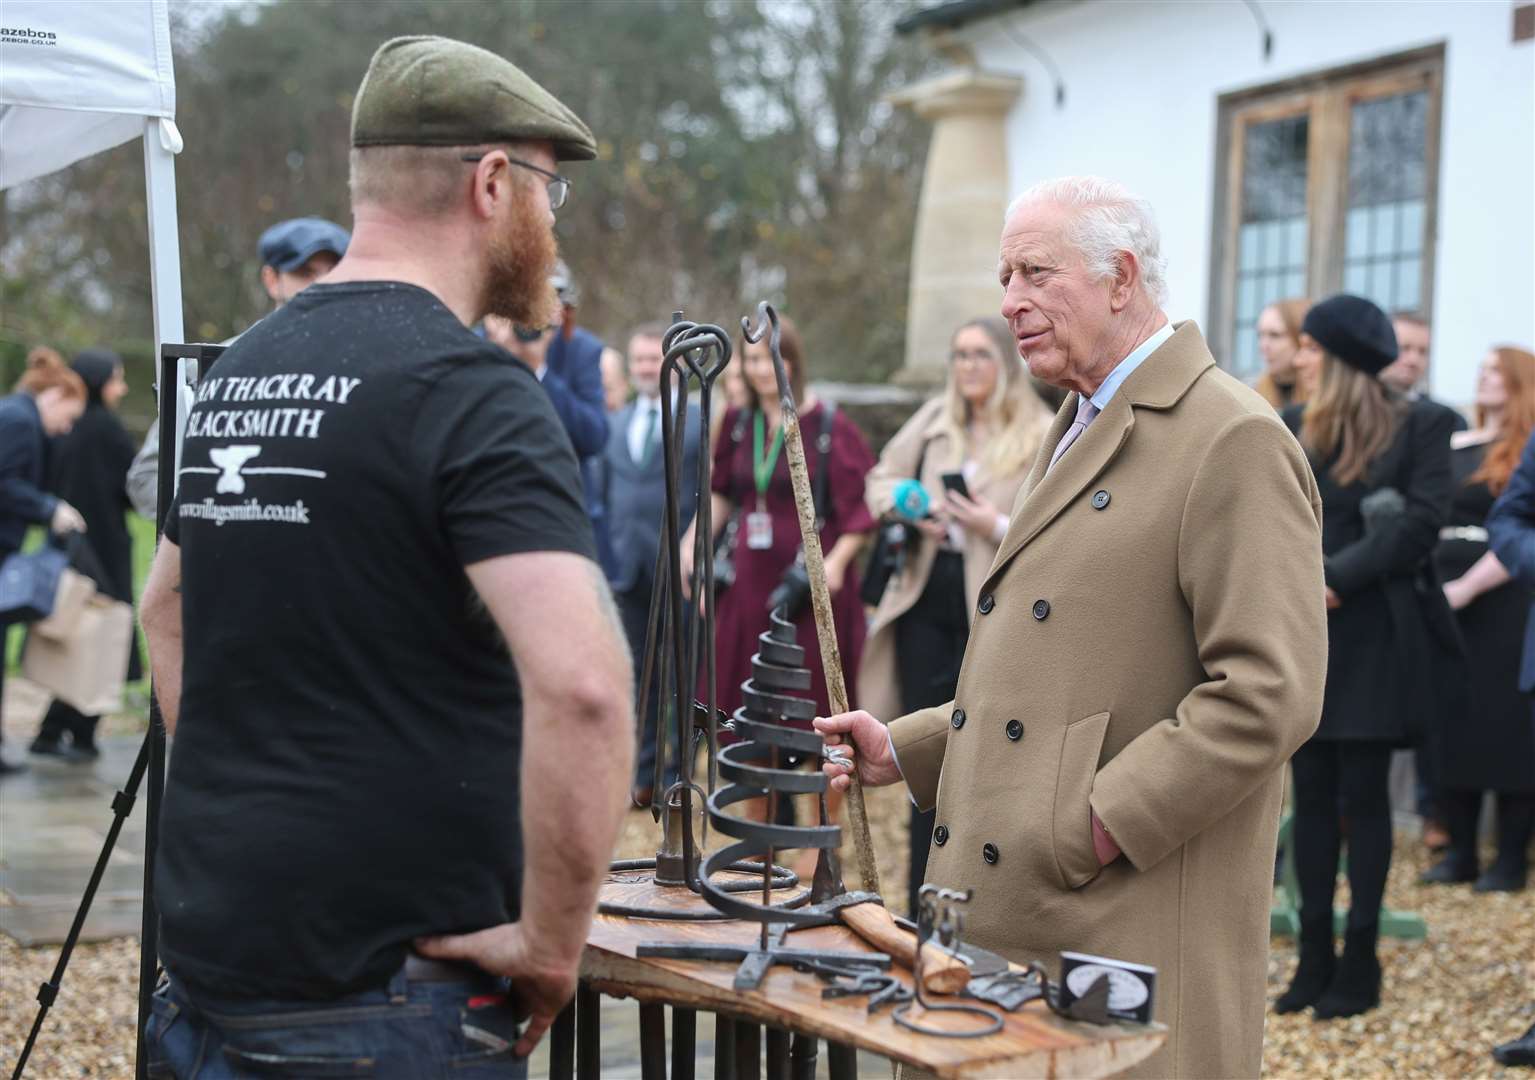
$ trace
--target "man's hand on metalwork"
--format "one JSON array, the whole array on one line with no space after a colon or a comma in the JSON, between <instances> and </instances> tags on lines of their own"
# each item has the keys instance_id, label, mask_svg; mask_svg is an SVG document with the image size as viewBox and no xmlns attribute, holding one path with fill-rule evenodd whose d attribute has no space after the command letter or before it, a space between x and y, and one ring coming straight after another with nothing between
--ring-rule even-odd
<instances>
[{"instance_id":1,"label":"man's hand on metalwork","mask_svg":"<svg viewBox=\"0 0 1535 1080\"><path fill-rule=\"evenodd\" d=\"M860 781L867 786L885 786L901 780L902 776L891 746L885 725L867 712L861 710L813 720L815 730L822 734L828 747L842 747L841 753L828 757L821 768L831 779L831 786L837 790L846 790L850 785L850 775L855 759Z\"/></svg>"},{"instance_id":2,"label":"man's hand on metalwork","mask_svg":"<svg viewBox=\"0 0 1535 1080\"><path fill-rule=\"evenodd\" d=\"M519 1059L528 1057L574 993L577 985L580 951L568 958L552 954L547 946L539 943L540 935L525 928L524 923L507 923L469 934L417 938L414 949L423 956L435 959L469 962L493 974L509 978L518 1004L528 1011L528 1021L514 1052Z\"/></svg>"}]
</instances>

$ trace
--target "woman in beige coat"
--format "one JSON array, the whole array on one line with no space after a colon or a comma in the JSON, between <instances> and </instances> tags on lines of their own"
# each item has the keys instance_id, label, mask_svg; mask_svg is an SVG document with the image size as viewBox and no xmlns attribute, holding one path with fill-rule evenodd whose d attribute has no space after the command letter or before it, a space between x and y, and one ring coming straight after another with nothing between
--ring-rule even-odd
<instances>
[{"instance_id":1,"label":"woman in beige coat","mask_svg":"<svg viewBox=\"0 0 1535 1080\"><path fill-rule=\"evenodd\" d=\"M1034 389L1002 318L976 318L960 326L952 337L948 380L943 394L924 404L889 442L866 482L866 503L876 517L891 516L896 488L904 480L917 479L927 492L933 512L910 531L902 572L892 577L875 612L857 685L859 702L876 716L893 717L952 700L977 595L1008 525L1008 514L1052 417L1052 410ZM908 911L915 911L915 896L924 878L934 813L912 809ZM941 476L960 472L971 497L945 491Z\"/></svg>"}]
</instances>

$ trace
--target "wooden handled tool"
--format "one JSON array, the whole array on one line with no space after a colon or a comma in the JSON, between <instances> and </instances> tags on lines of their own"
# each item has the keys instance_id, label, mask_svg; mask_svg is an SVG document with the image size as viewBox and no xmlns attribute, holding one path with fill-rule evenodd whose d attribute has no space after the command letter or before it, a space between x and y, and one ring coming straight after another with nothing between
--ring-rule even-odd
<instances>
[{"instance_id":1,"label":"wooden handled tool","mask_svg":"<svg viewBox=\"0 0 1535 1080\"><path fill-rule=\"evenodd\" d=\"M832 714L848 712L848 700L816 520L813 496L796 406L780 352L778 315L769 303L763 302L758 307L758 325L754 331L749 318L742 317L743 332L749 342L757 342L770 331L770 349L780 392L781 422L799 521L805 565L809 582L815 623ZM879 878L860 780L856 768L849 773L850 785L846 793L846 804L863 890L879 894Z\"/></svg>"}]
</instances>

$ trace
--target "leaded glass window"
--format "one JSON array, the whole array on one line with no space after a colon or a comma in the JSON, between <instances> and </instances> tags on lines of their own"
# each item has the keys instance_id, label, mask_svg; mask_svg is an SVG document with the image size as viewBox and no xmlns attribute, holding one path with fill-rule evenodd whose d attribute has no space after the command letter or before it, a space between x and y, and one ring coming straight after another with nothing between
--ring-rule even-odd
<instances>
[{"instance_id":1,"label":"leaded glass window","mask_svg":"<svg viewBox=\"0 0 1535 1080\"><path fill-rule=\"evenodd\" d=\"M1427 92L1419 91L1355 103L1352 107L1349 152L1349 182L1344 251L1343 290L1372 299L1388 312L1418 309L1422 303L1422 268L1425 234Z\"/></svg>"},{"instance_id":2,"label":"leaded glass window","mask_svg":"<svg viewBox=\"0 0 1535 1080\"><path fill-rule=\"evenodd\" d=\"M1272 302L1304 294L1307 256L1307 163L1309 117L1303 114L1247 126L1243 154L1242 212L1238 240L1234 349L1229 368L1241 378L1256 375L1262 363L1257 350L1256 323L1261 311Z\"/></svg>"}]
</instances>

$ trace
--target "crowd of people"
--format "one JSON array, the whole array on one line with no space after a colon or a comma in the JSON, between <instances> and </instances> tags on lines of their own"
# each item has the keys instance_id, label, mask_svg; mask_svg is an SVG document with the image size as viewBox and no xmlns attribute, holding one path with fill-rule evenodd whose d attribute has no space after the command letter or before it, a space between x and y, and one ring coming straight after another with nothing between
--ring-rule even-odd
<instances>
[{"instance_id":1,"label":"crowd of people","mask_svg":"<svg viewBox=\"0 0 1535 1080\"><path fill-rule=\"evenodd\" d=\"M1424 394L1431 332L1427 320L1348 295L1274 303L1257 320L1264 370L1251 393L1217 370L1196 328L1162 315L1163 268L1150 209L1114 184L1073 179L1033 190L1012 207L1003 239L1003 317L956 312L944 384L875 455L852 415L811 390L812 356L791 318L782 321L782 355L803 433L852 713L816 726L853 744L867 782L910 786L911 882L966 880L1001 862L1060 926L1122 948L1169 937L1140 906L1186 886L1215 924L1256 925L1268 901L1216 883L1273 856L1250 838L1281 802L1278 768L1291 765L1301 929L1295 975L1273 1008L1327 1019L1363 1013L1380 1003L1379 914L1394 843L1388 777L1394 751L1414 749L1427 836L1443 853L1423 880L1493 892L1525 889L1535 806L1534 662L1521 648L1535 595L1535 542L1494 535L1533 464L1535 355L1500 344L1481 363L1469 419ZM597 769L642 805L656 794L655 732L673 719L656 695L624 708L638 694L635 664L646 643L663 504L662 323L628 328L621 353L578 324L579 292L544 226L570 190L553 166L596 153L583 124L507 62L437 39L404 39L381 48L356 106L352 181L358 236L312 217L277 224L261 238L262 279L275 307L208 375L221 381L294 371L347 386L322 417L333 440L319 456L263 456L265 489L332 523L315 529L216 530L194 505L173 516L143 604L167 725L188 714L172 767L160 884L170 982L158 1017L210 1003L241 1013L244 996L358 1001L384 984L453 980L430 963L468 963L521 980L535 1024L500 1047L527 1050L570 990L569 955L530 978L513 862L530 866L521 916L550 920L566 953L611 832L607 791L586 791L592 823L563 854L522 820L526 852L477 833L415 860L377 900L393 940L323 907L348 887L339 876L229 959L223 935L267 893L231 891L254 864L280 881L291 851L210 810L221 789L275 837L317 824L357 864L391 858L393 833L368 833L361 809L320 790L340 773L409 786L424 760L466 777L464 800L517 818L516 792L489 791L498 767L549 793L558 778L554 714L580 717L595 734L633 728ZM136 451L114 412L127 389L120 357L98 348L64 360L41 348L0 410L0 561L43 524L108 596L133 601L126 512L154 513L155 438ZM682 417L683 477L712 460L712 490L683 493L680 557L685 582L699 550L732 567L715 603L718 705L734 712L771 605L791 597L802 550L774 366L766 343L738 342L708 431L695 404ZM1202 1035L1169 1044L1169 1069L1246 1068L1251 1005L1203 946L1167 945L1163 977L1205 971L1209 1010L1232 1009L1232 1043ZM395 86L408 53L425 52L464 85L507 84L538 107L486 123L484 101L444 85L443 131L423 132ZM1017 781L1006 748L1054 739L1026 827L980 799ZM94 757L96 719L52 703L30 751L78 762ZM1118 650L1160 652L1071 681L1083 639L1128 606ZM521 704L521 740L474 761L509 694ZM1155 778L1186 775L1191 762L1205 766L1209 805L1194 808ZM181 480L211 504L238 469L193 465ZM276 811L242 778L264 769L294 792L293 809ZM1338 952L1333 899L1343 850L1352 904ZM544 639L554 617L584 628L579 659ZM1103 251L1087 252L1070 222L1085 207L1099 214ZM410 717L453 715L452 746L422 739ZM806 650L818 716L832 711L818 649ZM1477 842L1491 792L1498 854L1482 867ZM442 840L440 812L405 829L424 851ZM993 888L978 933L1009 941ZM1231 979L1262 971L1233 930ZM427 899L404 887L433 873L458 883ZM404 567L453 582L440 596L397 575ZM804 643L816 634L803 590L790 612ZM1015 556L1057 519L1064 522L1020 571ZM381 723L378 746L360 746L347 719ZM319 704L313 730L268 721ZM714 537L693 535L698 497L708 497ZM1022 699L1080 719L1057 730ZM1100 711L1119 686L1144 710ZM1094 325L1075 330L1063 316L1102 303ZM393 626L421 631L408 642L362 634ZM474 874L444 861L496 851ZM282 604L258 577L283 565ZM579 577L584 560L602 568L600 589ZM1182 531L1171 505L1209 526ZM1063 894L1097 904L1064 915ZM215 451L189 436L189 462ZM1083 828L1058 823L1067 799ZM213 709L229 731L206 734Z\"/></svg>"}]
</instances>

